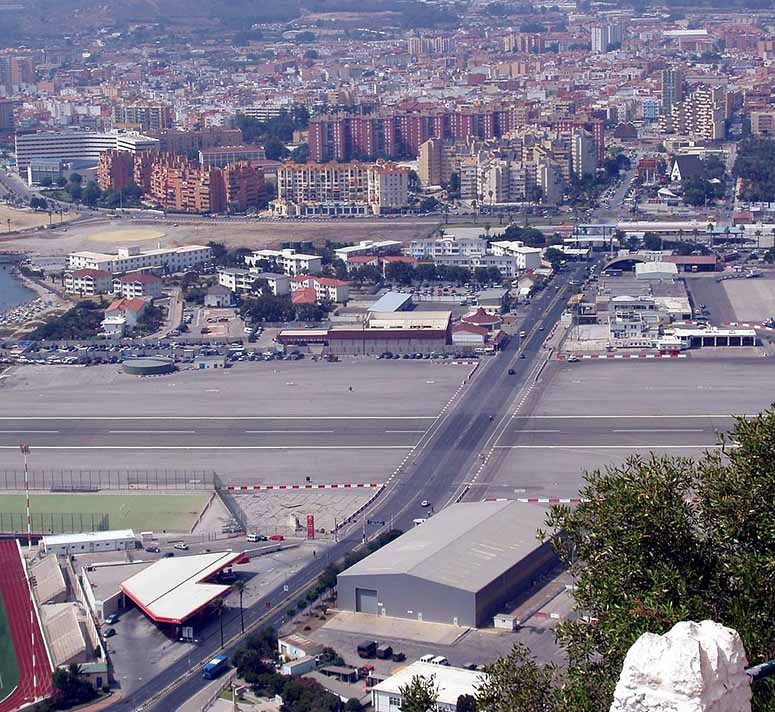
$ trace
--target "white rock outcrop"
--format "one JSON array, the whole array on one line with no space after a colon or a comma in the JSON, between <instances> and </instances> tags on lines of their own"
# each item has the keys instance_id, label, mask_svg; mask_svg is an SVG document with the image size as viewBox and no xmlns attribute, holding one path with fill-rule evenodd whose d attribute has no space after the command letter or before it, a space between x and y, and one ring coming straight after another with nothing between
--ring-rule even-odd
<instances>
[{"instance_id":1,"label":"white rock outcrop","mask_svg":"<svg viewBox=\"0 0 775 712\"><path fill-rule=\"evenodd\" d=\"M737 632L713 621L679 622L665 635L643 634L628 651L609 712L751 712L751 695L750 678L746 675L747 659L742 642Z\"/></svg>"}]
</instances>

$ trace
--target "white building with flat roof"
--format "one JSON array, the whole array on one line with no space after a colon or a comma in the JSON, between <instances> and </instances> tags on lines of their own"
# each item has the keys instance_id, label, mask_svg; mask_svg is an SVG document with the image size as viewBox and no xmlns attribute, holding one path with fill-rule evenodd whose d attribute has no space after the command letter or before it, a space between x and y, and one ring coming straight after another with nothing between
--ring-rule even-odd
<instances>
[{"instance_id":1,"label":"white building with flat roof","mask_svg":"<svg viewBox=\"0 0 775 712\"><path fill-rule=\"evenodd\" d=\"M337 258L347 263L350 257L365 255L396 255L400 254L403 242L395 240L384 240L380 241L366 240L362 240L357 244L339 248L334 251Z\"/></svg>"},{"instance_id":2,"label":"white building with flat roof","mask_svg":"<svg viewBox=\"0 0 775 712\"><path fill-rule=\"evenodd\" d=\"M541 264L542 249L527 246L521 241L495 241L490 244L491 253L496 256L510 256L516 259L517 268L521 270L530 270L539 268Z\"/></svg>"},{"instance_id":3,"label":"white building with flat roof","mask_svg":"<svg viewBox=\"0 0 775 712\"><path fill-rule=\"evenodd\" d=\"M116 254L103 253L90 251L82 251L70 253L67 259L68 269L91 269L102 270L113 274L145 270L161 270L170 273L185 271L210 260L213 256L210 247L198 245L188 245L186 246L142 250L139 246L121 247Z\"/></svg>"},{"instance_id":4,"label":"white building with flat roof","mask_svg":"<svg viewBox=\"0 0 775 712\"><path fill-rule=\"evenodd\" d=\"M260 262L266 262L271 270L278 270L285 274L292 276L307 274L314 275L320 274L322 270L322 258L317 255L298 253L293 249L287 248L280 250L265 249L256 251L245 257L245 262L250 267L260 267Z\"/></svg>"},{"instance_id":5,"label":"white building with flat roof","mask_svg":"<svg viewBox=\"0 0 775 712\"><path fill-rule=\"evenodd\" d=\"M42 537L42 542L45 552L57 555L66 555L80 553L91 553L103 551L112 551L134 549L136 545L136 537L132 529L116 530L92 532L65 534Z\"/></svg>"},{"instance_id":6,"label":"white building with flat roof","mask_svg":"<svg viewBox=\"0 0 775 712\"><path fill-rule=\"evenodd\" d=\"M486 673L448 666L417 661L397 670L392 676L372 687L372 705L375 712L400 712L403 702L401 688L408 686L414 677L418 676L427 679L432 678L439 693L435 707L438 712L455 712L458 698L462 695L475 696L478 688L486 677Z\"/></svg>"},{"instance_id":7,"label":"white building with flat roof","mask_svg":"<svg viewBox=\"0 0 775 712\"><path fill-rule=\"evenodd\" d=\"M133 132L123 132L117 131L103 132L65 130L67 131L46 131L28 134L16 134L15 145L18 167L21 173L36 159L81 160L93 160L96 164L101 153L110 150L120 150L135 153L142 151L159 149L159 140Z\"/></svg>"}]
</instances>

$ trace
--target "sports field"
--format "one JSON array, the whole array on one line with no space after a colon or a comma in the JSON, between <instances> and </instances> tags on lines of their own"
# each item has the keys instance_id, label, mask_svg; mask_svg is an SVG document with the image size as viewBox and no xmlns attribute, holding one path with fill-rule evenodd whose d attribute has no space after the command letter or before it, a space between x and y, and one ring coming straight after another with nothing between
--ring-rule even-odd
<instances>
[{"instance_id":1,"label":"sports field","mask_svg":"<svg viewBox=\"0 0 775 712\"><path fill-rule=\"evenodd\" d=\"M162 531L189 531L208 498L208 493L190 495L94 495L90 494L56 495L32 495L30 501L34 524L39 514L60 514L108 515L110 529L126 529ZM7 514L25 513L25 499L23 495L4 495L0 503L0 512Z\"/></svg>"},{"instance_id":2,"label":"sports field","mask_svg":"<svg viewBox=\"0 0 775 712\"><path fill-rule=\"evenodd\" d=\"M0 700L5 699L13 690L18 685L19 673L15 651L4 605L0 595Z\"/></svg>"}]
</instances>

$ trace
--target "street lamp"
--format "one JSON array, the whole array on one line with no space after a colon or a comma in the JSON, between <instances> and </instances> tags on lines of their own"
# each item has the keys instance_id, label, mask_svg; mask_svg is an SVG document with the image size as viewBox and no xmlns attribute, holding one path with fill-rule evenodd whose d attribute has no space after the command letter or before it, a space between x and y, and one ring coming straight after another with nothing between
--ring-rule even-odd
<instances>
[{"instance_id":1,"label":"street lamp","mask_svg":"<svg viewBox=\"0 0 775 712\"><path fill-rule=\"evenodd\" d=\"M29 488L28 467L28 459L27 457L30 451L29 444L24 441L20 443L20 450L23 456L24 462L24 482L25 486L26 508L28 546L28 550L31 550L31 525L30 502Z\"/></svg>"}]
</instances>

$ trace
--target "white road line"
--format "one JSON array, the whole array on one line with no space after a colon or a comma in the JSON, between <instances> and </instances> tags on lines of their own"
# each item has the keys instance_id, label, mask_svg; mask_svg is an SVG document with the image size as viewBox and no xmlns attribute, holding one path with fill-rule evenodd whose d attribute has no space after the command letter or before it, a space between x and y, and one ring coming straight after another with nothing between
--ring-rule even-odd
<instances>
[{"instance_id":1,"label":"white road line","mask_svg":"<svg viewBox=\"0 0 775 712\"><path fill-rule=\"evenodd\" d=\"M617 433L696 433L705 432L705 429L615 429L610 432Z\"/></svg>"},{"instance_id":2,"label":"white road line","mask_svg":"<svg viewBox=\"0 0 775 712\"><path fill-rule=\"evenodd\" d=\"M385 433L402 434L421 434L427 431L423 430L385 430Z\"/></svg>"},{"instance_id":3,"label":"white road line","mask_svg":"<svg viewBox=\"0 0 775 712\"><path fill-rule=\"evenodd\" d=\"M516 433L558 433L562 431L558 429L519 429L513 431Z\"/></svg>"},{"instance_id":4,"label":"white road line","mask_svg":"<svg viewBox=\"0 0 775 712\"><path fill-rule=\"evenodd\" d=\"M700 419L719 418L728 419L736 417L734 414L687 414L681 415L677 414L663 415L648 414L644 415L633 414L621 415L623 414L600 415L580 415L515 415L514 419L534 419L538 420L545 419L553 420L600 419ZM755 417L755 415L744 415L740 417Z\"/></svg>"},{"instance_id":5,"label":"white road line","mask_svg":"<svg viewBox=\"0 0 775 712\"><path fill-rule=\"evenodd\" d=\"M267 446L172 446L146 445L125 445L85 446L35 445L34 450L220 450L226 451L231 450L387 450L398 449L411 450L415 445L367 445L353 446L345 445L323 446L299 446L289 445ZM8 446L0 444L0 450L18 450L18 445Z\"/></svg>"},{"instance_id":6,"label":"white road line","mask_svg":"<svg viewBox=\"0 0 775 712\"><path fill-rule=\"evenodd\" d=\"M195 434L196 430L109 430L108 434Z\"/></svg>"},{"instance_id":7,"label":"white road line","mask_svg":"<svg viewBox=\"0 0 775 712\"><path fill-rule=\"evenodd\" d=\"M245 430L244 433L251 434L322 434L331 434L335 432L334 430L289 430Z\"/></svg>"},{"instance_id":8,"label":"white road line","mask_svg":"<svg viewBox=\"0 0 775 712\"><path fill-rule=\"evenodd\" d=\"M60 432L59 430L0 430L0 433L7 434L56 434Z\"/></svg>"},{"instance_id":9,"label":"white road line","mask_svg":"<svg viewBox=\"0 0 775 712\"><path fill-rule=\"evenodd\" d=\"M437 416L382 416L360 415L336 416L217 416L178 416L174 415L118 416L0 416L0 421L41 421L52 420L56 421L79 420L146 421L164 420L197 421L213 421L217 420L228 421L297 420L319 421L332 420L435 420Z\"/></svg>"},{"instance_id":10,"label":"white road line","mask_svg":"<svg viewBox=\"0 0 775 712\"><path fill-rule=\"evenodd\" d=\"M680 445L644 444L616 445L497 445L496 448L501 449L562 449L573 450L588 449L597 450L620 449L632 450L675 449L696 449L717 448L721 447L716 443L710 444ZM727 445L728 448L733 446Z\"/></svg>"}]
</instances>

